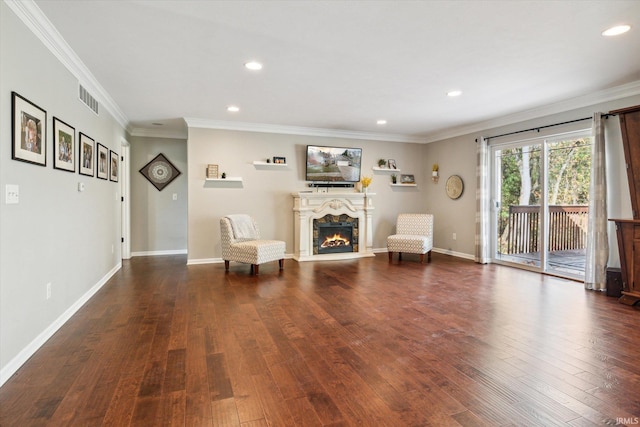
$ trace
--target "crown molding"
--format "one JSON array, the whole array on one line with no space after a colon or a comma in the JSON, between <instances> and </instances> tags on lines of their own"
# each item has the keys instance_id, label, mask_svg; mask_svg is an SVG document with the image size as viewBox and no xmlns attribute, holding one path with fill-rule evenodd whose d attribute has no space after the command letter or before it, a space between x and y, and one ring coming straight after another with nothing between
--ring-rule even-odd
<instances>
[{"instance_id":1,"label":"crown molding","mask_svg":"<svg viewBox=\"0 0 640 427\"><path fill-rule=\"evenodd\" d=\"M65 40L33 0L4 0L9 7L28 28L79 81L100 103L125 130L129 120L119 107Z\"/></svg>"},{"instance_id":2,"label":"crown molding","mask_svg":"<svg viewBox=\"0 0 640 427\"><path fill-rule=\"evenodd\" d=\"M131 136L136 137L150 137L157 138L178 139L182 139L186 140L188 137L188 133L185 129L184 131L180 130L173 129L164 131L161 129L135 128L131 128L126 130Z\"/></svg>"},{"instance_id":3,"label":"crown molding","mask_svg":"<svg viewBox=\"0 0 640 427\"><path fill-rule=\"evenodd\" d=\"M411 143L424 143L426 138L400 134L391 134L333 129L290 126L257 123L237 122L214 120L195 118L183 118L189 128L199 128L240 131L269 133L338 138Z\"/></svg>"},{"instance_id":4,"label":"crown molding","mask_svg":"<svg viewBox=\"0 0 640 427\"><path fill-rule=\"evenodd\" d=\"M429 143L459 136L482 132L491 129L565 112L602 103L634 96L640 94L640 81L635 81L630 83L598 91L585 95L576 97L539 107L526 110L469 125L452 128L423 136L423 142Z\"/></svg>"}]
</instances>

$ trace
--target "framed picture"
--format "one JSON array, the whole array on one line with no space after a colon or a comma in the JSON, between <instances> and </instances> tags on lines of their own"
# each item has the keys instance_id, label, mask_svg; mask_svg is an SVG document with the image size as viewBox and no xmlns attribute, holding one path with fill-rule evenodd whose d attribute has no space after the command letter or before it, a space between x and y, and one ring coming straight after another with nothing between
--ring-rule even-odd
<instances>
[{"instance_id":1,"label":"framed picture","mask_svg":"<svg viewBox=\"0 0 640 427\"><path fill-rule=\"evenodd\" d=\"M168 185L182 173L161 153L160 153L143 167L139 171L159 192Z\"/></svg>"},{"instance_id":2,"label":"framed picture","mask_svg":"<svg viewBox=\"0 0 640 427\"><path fill-rule=\"evenodd\" d=\"M53 119L54 138L53 163L54 168L71 172L75 172L76 159L75 152L75 129L66 123L55 117Z\"/></svg>"},{"instance_id":3,"label":"framed picture","mask_svg":"<svg viewBox=\"0 0 640 427\"><path fill-rule=\"evenodd\" d=\"M415 184L415 178L413 174L401 174L400 176L400 180L401 184Z\"/></svg>"},{"instance_id":4,"label":"framed picture","mask_svg":"<svg viewBox=\"0 0 640 427\"><path fill-rule=\"evenodd\" d=\"M97 145L97 166L96 164L97 170L97 178L107 180L108 178L108 162L109 152L107 148L99 142Z\"/></svg>"},{"instance_id":5,"label":"framed picture","mask_svg":"<svg viewBox=\"0 0 640 427\"><path fill-rule=\"evenodd\" d=\"M389 159L388 162L388 168L391 169L397 169L396 162L394 159Z\"/></svg>"},{"instance_id":6,"label":"framed picture","mask_svg":"<svg viewBox=\"0 0 640 427\"><path fill-rule=\"evenodd\" d=\"M286 158L284 157L278 157L274 156L273 159L273 163L276 164L286 164Z\"/></svg>"},{"instance_id":7,"label":"framed picture","mask_svg":"<svg viewBox=\"0 0 640 427\"><path fill-rule=\"evenodd\" d=\"M208 164L206 171L206 178L218 179L218 165L214 164Z\"/></svg>"},{"instance_id":8,"label":"framed picture","mask_svg":"<svg viewBox=\"0 0 640 427\"><path fill-rule=\"evenodd\" d=\"M46 167L46 111L24 98L15 92L12 92L12 159L40 165Z\"/></svg>"},{"instance_id":9,"label":"framed picture","mask_svg":"<svg viewBox=\"0 0 640 427\"><path fill-rule=\"evenodd\" d=\"M110 151L109 172L109 176L111 181L116 182L118 182L119 164L119 155L113 151Z\"/></svg>"},{"instance_id":10,"label":"framed picture","mask_svg":"<svg viewBox=\"0 0 640 427\"><path fill-rule=\"evenodd\" d=\"M79 133L79 173L83 175L94 176L94 163L95 141L83 133Z\"/></svg>"}]
</instances>

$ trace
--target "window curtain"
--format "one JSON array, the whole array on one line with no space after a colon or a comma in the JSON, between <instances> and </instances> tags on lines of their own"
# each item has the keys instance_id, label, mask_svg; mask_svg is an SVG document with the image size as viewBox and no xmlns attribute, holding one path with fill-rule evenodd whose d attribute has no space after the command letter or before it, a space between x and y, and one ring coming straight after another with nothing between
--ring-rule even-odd
<instances>
[{"instance_id":1,"label":"window curtain","mask_svg":"<svg viewBox=\"0 0 640 427\"><path fill-rule=\"evenodd\" d=\"M585 289L601 291L606 290L606 270L609 251L607 227L607 207L606 202L607 194L606 177L605 144L604 131L601 113L595 113L593 119L593 134L591 176L589 210L587 234L586 262L585 267Z\"/></svg>"},{"instance_id":2,"label":"window curtain","mask_svg":"<svg viewBox=\"0 0 640 427\"><path fill-rule=\"evenodd\" d=\"M481 136L477 141L477 167L476 176L477 180L476 197L476 223L475 246L475 262L485 264L490 262L490 257L489 244L490 240L489 235L490 206L489 193L490 192L488 175L489 173L489 153L488 140Z\"/></svg>"}]
</instances>

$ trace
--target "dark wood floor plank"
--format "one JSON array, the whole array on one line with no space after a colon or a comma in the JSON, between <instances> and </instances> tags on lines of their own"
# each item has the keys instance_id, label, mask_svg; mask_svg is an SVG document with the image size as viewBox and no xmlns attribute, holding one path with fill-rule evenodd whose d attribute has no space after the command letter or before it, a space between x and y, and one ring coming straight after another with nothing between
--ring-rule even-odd
<instances>
[{"instance_id":1,"label":"dark wood floor plank","mask_svg":"<svg viewBox=\"0 0 640 427\"><path fill-rule=\"evenodd\" d=\"M640 333L637 329L639 311L601 293L585 291L580 283L496 265L483 265L435 253L429 265L406 259L389 263L385 253L370 258L339 261L288 263L284 272L266 264L258 277L249 275L247 266L237 264L227 274L221 264L187 266L185 256L141 257L123 262L123 268L0 388L0 426L104 425L109 426L344 426L580 426L615 425L622 417L632 420L640 414L640 402L637 398L640 381Z\"/></svg>"},{"instance_id":2,"label":"dark wood floor plank","mask_svg":"<svg viewBox=\"0 0 640 427\"><path fill-rule=\"evenodd\" d=\"M234 397L225 399L219 399L211 402L211 407L213 419L212 420L214 426L219 427L236 427L241 425L238 417L238 413Z\"/></svg>"}]
</instances>

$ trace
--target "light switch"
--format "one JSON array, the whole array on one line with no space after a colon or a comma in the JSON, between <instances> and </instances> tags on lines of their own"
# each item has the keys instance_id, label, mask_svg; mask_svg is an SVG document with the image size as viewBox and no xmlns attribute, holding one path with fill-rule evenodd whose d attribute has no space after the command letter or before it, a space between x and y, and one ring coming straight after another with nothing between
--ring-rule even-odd
<instances>
[{"instance_id":1,"label":"light switch","mask_svg":"<svg viewBox=\"0 0 640 427\"><path fill-rule=\"evenodd\" d=\"M78 192L83 192L85 189L85 184L82 182L78 182Z\"/></svg>"},{"instance_id":2,"label":"light switch","mask_svg":"<svg viewBox=\"0 0 640 427\"><path fill-rule=\"evenodd\" d=\"M19 187L20 186L16 185L7 184L6 187L6 204L18 204L19 202Z\"/></svg>"},{"instance_id":3,"label":"light switch","mask_svg":"<svg viewBox=\"0 0 640 427\"><path fill-rule=\"evenodd\" d=\"M173 193L173 199L174 201L178 200L178 195L177 193Z\"/></svg>"}]
</instances>

